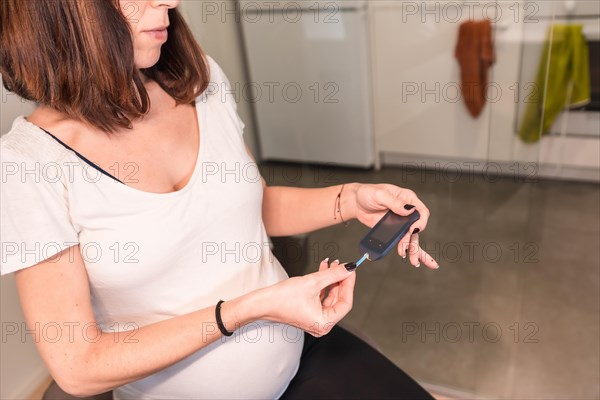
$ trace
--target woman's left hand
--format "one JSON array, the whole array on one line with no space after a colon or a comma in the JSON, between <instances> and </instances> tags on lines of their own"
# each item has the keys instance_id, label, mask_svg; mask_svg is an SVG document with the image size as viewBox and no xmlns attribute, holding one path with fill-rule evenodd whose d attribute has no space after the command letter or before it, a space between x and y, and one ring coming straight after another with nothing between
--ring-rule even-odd
<instances>
[{"instance_id":1,"label":"woman's left hand","mask_svg":"<svg viewBox=\"0 0 600 400\"><path fill-rule=\"evenodd\" d=\"M429 210L413 191L389 184L354 184L349 192L353 193L354 201L352 201L351 194L345 203L352 208L351 212L360 222L371 228L390 210L401 216L408 216L416 210L420 215L420 219L413 224L408 234L399 241L398 248L398 253L404 258L408 255L411 264L417 267L422 263L433 270L439 268L438 263L426 252L420 248L418 233L424 231L427 225L430 214Z\"/></svg>"}]
</instances>

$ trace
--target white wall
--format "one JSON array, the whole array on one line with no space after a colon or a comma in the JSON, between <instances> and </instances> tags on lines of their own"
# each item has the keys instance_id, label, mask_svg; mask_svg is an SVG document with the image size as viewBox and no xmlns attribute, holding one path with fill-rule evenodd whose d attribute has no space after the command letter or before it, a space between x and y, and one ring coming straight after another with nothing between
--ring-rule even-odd
<instances>
[{"instance_id":1,"label":"white wall","mask_svg":"<svg viewBox=\"0 0 600 400\"><path fill-rule=\"evenodd\" d=\"M35 104L24 100L13 93L6 90L0 82L0 93L1 97L0 102L0 137L9 131L15 118L20 115L29 115L35 108Z\"/></svg>"},{"instance_id":2,"label":"white wall","mask_svg":"<svg viewBox=\"0 0 600 400\"><path fill-rule=\"evenodd\" d=\"M13 274L0 277L0 294L1 298L0 311L0 318L2 326L2 341L0 345L0 399L23 399L28 397L38 386L42 384L49 374L35 347L33 336L25 333L24 318L20 307Z\"/></svg>"}]
</instances>

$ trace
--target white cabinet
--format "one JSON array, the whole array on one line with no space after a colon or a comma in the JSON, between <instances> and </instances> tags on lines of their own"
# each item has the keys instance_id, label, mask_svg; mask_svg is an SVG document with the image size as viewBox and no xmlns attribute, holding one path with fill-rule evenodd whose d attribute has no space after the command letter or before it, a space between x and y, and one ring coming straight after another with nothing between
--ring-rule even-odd
<instances>
[{"instance_id":1,"label":"white cabinet","mask_svg":"<svg viewBox=\"0 0 600 400\"><path fill-rule=\"evenodd\" d=\"M262 159L369 167L374 164L372 117L367 25L367 13L363 2L344 2L339 3L331 2L300 2L272 3L272 7L257 7L257 2L242 2L242 23L255 106Z\"/></svg>"}]
</instances>

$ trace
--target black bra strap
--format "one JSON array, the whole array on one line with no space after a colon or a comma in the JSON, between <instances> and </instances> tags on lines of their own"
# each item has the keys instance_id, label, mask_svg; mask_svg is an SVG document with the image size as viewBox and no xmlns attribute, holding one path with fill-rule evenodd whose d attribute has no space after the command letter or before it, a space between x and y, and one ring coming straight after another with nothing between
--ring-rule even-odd
<instances>
[{"instance_id":1,"label":"black bra strap","mask_svg":"<svg viewBox=\"0 0 600 400\"><path fill-rule=\"evenodd\" d=\"M66 144L49 132L42 128L39 129L41 129L49 135L66 148L72 151L80 158L89 165L100 172L101 173L123 184L125 184L124 183L115 177L104 170L94 163Z\"/></svg>"}]
</instances>

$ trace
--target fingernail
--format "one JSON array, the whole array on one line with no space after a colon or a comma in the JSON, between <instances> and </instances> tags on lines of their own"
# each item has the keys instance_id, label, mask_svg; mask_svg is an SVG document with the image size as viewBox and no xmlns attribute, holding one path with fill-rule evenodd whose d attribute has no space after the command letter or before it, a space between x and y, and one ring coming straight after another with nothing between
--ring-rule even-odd
<instances>
[{"instance_id":1,"label":"fingernail","mask_svg":"<svg viewBox=\"0 0 600 400\"><path fill-rule=\"evenodd\" d=\"M409 211L413 209L414 208L416 207L413 205L408 205L408 204L404 206L405 209Z\"/></svg>"},{"instance_id":2,"label":"fingernail","mask_svg":"<svg viewBox=\"0 0 600 400\"><path fill-rule=\"evenodd\" d=\"M440 267L438 264L435 268L436 270L440 268Z\"/></svg>"},{"instance_id":3,"label":"fingernail","mask_svg":"<svg viewBox=\"0 0 600 400\"><path fill-rule=\"evenodd\" d=\"M322 261L323 262L328 262L329 260L329 258L327 258Z\"/></svg>"},{"instance_id":4,"label":"fingernail","mask_svg":"<svg viewBox=\"0 0 600 400\"><path fill-rule=\"evenodd\" d=\"M417 228L413 231L413 234L416 234L420 232L420 230L421 229Z\"/></svg>"},{"instance_id":5,"label":"fingernail","mask_svg":"<svg viewBox=\"0 0 600 400\"><path fill-rule=\"evenodd\" d=\"M353 263L353 262L344 265L347 271L349 272L353 272L357 268L356 263Z\"/></svg>"},{"instance_id":6,"label":"fingernail","mask_svg":"<svg viewBox=\"0 0 600 400\"><path fill-rule=\"evenodd\" d=\"M422 265L419 263L414 267L418 268Z\"/></svg>"},{"instance_id":7,"label":"fingernail","mask_svg":"<svg viewBox=\"0 0 600 400\"><path fill-rule=\"evenodd\" d=\"M337 259L333 262L336 263L340 264L338 263L340 263L339 259Z\"/></svg>"}]
</instances>

